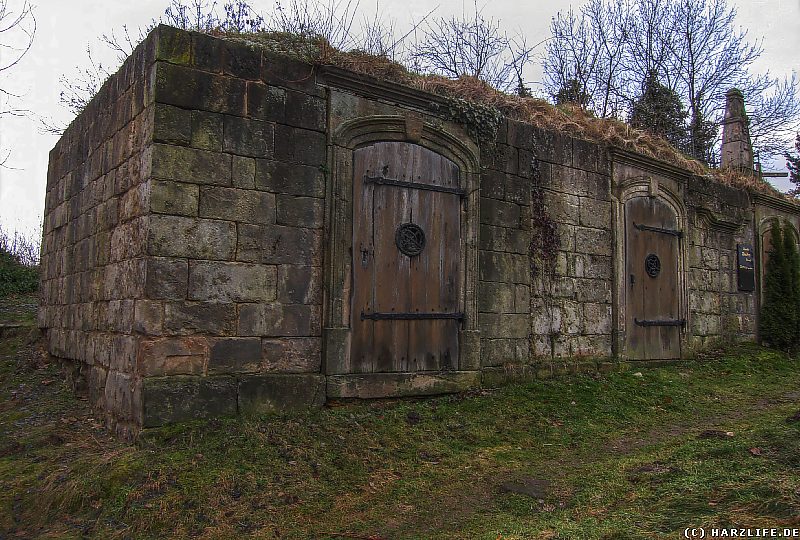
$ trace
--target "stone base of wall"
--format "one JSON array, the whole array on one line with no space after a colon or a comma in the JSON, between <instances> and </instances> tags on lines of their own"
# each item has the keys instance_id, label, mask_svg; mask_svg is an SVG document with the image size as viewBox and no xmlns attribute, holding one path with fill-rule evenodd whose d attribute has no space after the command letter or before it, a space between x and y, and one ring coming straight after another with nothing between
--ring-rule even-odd
<instances>
[{"instance_id":1,"label":"stone base of wall","mask_svg":"<svg viewBox=\"0 0 800 540\"><path fill-rule=\"evenodd\" d=\"M327 382L327 395L332 398L358 398L362 399L433 395L460 392L480 385L481 376L479 371L454 371L450 372L435 372L340 375L329 376Z\"/></svg>"},{"instance_id":2,"label":"stone base of wall","mask_svg":"<svg viewBox=\"0 0 800 540\"><path fill-rule=\"evenodd\" d=\"M322 406L325 401L325 376L313 374L274 374L270 375L247 375L202 377L198 376L174 376L143 379L143 427L154 427L169 423L223 416L245 415Z\"/></svg>"}]
</instances>

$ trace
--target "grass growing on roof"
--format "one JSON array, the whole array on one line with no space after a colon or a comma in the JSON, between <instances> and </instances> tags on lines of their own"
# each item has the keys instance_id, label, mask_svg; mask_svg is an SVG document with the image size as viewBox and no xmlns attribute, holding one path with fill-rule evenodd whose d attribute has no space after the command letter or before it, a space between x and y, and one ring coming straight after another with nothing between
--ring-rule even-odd
<instances>
[{"instance_id":1,"label":"grass growing on roof","mask_svg":"<svg viewBox=\"0 0 800 540\"><path fill-rule=\"evenodd\" d=\"M450 98L467 100L495 110L509 118L542 128L565 133L578 138L640 153L683 168L697 175L709 178L732 187L784 197L786 196L761 179L738 171L713 169L679 151L663 138L635 128L620 120L609 118L599 118L577 105L567 104L556 106L543 99L505 94L476 78L466 76L453 80L441 76L416 73L384 56L377 56L361 51L339 51L320 37L309 38L280 32L264 32L260 33L219 34L218 37L248 43L316 65L330 65Z\"/></svg>"}]
</instances>

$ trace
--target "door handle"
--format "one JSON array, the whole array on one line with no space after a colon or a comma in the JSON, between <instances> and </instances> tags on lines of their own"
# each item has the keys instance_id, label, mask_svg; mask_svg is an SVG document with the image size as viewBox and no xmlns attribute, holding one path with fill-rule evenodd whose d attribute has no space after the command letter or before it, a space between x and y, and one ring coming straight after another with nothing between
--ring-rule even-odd
<instances>
[{"instance_id":1,"label":"door handle","mask_svg":"<svg viewBox=\"0 0 800 540\"><path fill-rule=\"evenodd\" d=\"M635 283L635 278L634 274L630 274L629 279L630 279L630 283L631 287L633 287Z\"/></svg>"}]
</instances>

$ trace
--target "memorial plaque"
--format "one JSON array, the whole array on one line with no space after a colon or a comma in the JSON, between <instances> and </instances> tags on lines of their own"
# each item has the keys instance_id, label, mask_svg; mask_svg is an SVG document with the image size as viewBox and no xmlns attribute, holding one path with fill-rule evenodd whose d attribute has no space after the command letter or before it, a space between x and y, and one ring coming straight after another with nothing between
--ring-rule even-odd
<instances>
[{"instance_id":1,"label":"memorial plaque","mask_svg":"<svg viewBox=\"0 0 800 540\"><path fill-rule=\"evenodd\" d=\"M751 245L745 244L738 244L737 249L738 291L754 292L755 286L755 279L754 264L753 249Z\"/></svg>"}]
</instances>

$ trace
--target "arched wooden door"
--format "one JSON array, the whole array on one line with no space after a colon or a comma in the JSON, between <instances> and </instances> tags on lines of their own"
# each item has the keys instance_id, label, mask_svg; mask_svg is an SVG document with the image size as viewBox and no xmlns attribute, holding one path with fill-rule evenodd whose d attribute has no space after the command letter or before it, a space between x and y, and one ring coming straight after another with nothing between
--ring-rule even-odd
<instances>
[{"instance_id":1,"label":"arched wooden door","mask_svg":"<svg viewBox=\"0 0 800 540\"><path fill-rule=\"evenodd\" d=\"M626 326L626 355L632 359L672 359L681 357L681 331L685 324L681 308L679 269L679 252L683 234L678 228L677 218L673 210L664 202L655 197L636 197L625 202L625 251L627 315Z\"/></svg>"},{"instance_id":2,"label":"arched wooden door","mask_svg":"<svg viewBox=\"0 0 800 540\"><path fill-rule=\"evenodd\" d=\"M465 193L460 184L459 169L452 161L419 145L401 142L378 142L354 151L353 182L353 283L351 301L351 329L350 364L352 373L375 373L458 370L459 349L458 332L463 315L461 282L461 199Z\"/></svg>"}]
</instances>

